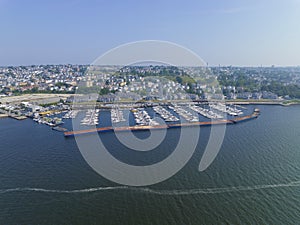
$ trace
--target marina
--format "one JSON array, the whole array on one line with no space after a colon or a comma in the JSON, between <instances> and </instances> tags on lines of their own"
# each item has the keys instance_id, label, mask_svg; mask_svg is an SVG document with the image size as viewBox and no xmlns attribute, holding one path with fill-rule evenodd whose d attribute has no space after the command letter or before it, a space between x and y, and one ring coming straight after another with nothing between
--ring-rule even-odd
<instances>
[{"instance_id":1,"label":"marina","mask_svg":"<svg viewBox=\"0 0 300 225\"><path fill-rule=\"evenodd\" d=\"M153 109L156 113L160 115L166 122L174 122L179 121L179 118L178 118L172 114L167 110L164 107L160 106L154 106Z\"/></svg>"},{"instance_id":2,"label":"marina","mask_svg":"<svg viewBox=\"0 0 300 225\"><path fill-rule=\"evenodd\" d=\"M137 126L132 126L120 127L114 128L110 126L108 127L104 127L92 129L83 130L71 131L64 132L64 137L69 137L79 135L95 133L108 132L112 132L112 131L116 132L123 131L140 131L147 130L164 129L177 128L184 127L201 126L205 126L234 124L250 120L255 119L259 116L260 112L260 110L259 109L255 109L252 114L245 116L237 118L226 120L223 119L219 120L202 122L180 123L176 124L160 125L159 124L153 125L141 125L141 123ZM136 115L143 114L144 118L146 114L141 110L135 113L139 113Z\"/></svg>"},{"instance_id":3,"label":"marina","mask_svg":"<svg viewBox=\"0 0 300 225\"><path fill-rule=\"evenodd\" d=\"M111 111L111 119L112 123L117 123L126 121L124 117L123 111L118 109L119 108L112 108Z\"/></svg>"},{"instance_id":4,"label":"marina","mask_svg":"<svg viewBox=\"0 0 300 225\"><path fill-rule=\"evenodd\" d=\"M71 110L67 112L63 117L63 119L75 119L79 112L79 110Z\"/></svg>"},{"instance_id":5,"label":"marina","mask_svg":"<svg viewBox=\"0 0 300 225\"><path fill-rule=\"evenodd\" d=\"M222 119L223 117L223 116L217 113L212 111L213 110L206 109L202 107L195 105L191 105L190 108L194 111L203 116L209 119Z\"/></svg>"},{"instance_id":6,"label":"marina","mask_svg":"<svg viewBox=\"0 0 300 225\"><path fill-rule=\"evenodd\" d=\"M234 106L235 107L227 105L221 103L217 103L215 104L209 104L210 108L217 110L223 113L226 113L231 116L238 116L243 114L242 110L237 109L237 108L238 107Z\"/></svg>"},{"instance_id":7,"label":"marina","mask_svg":"<svg viewBox=\"0 0 300 225\"><path fill-rule=\"evenodd\" d=\"M228 105L218 102L208 104L206 103L184 102L174 103L169 103L133 104L126 108L117 104L113 104L106 108L87 109L87 107L76 107L76 110L69 107L61 108L61 110L55 109L50 109L43 111L39 111L32 113L30 117L37 123L46 125L51 127L57 131L64 132L65 136L71 136L88 133L114 131L135 131L176 128L179 127L206 126L225 124L233 124L252 119L257 117L259 113L258 111L251 113L247 108L234 105ZM78 123L82 126L81 130L72 131L72 121L69 119L76 119L78 116ZM156 114L160 116L166 123L162 123L157 119ZM124 114L128 118L129 126L122 123L126 121ZM89 129L88 126L95 126L95 129ZM120 123L118 127L112 125ZM225 114L230 115L225 119ZM244 113L249 116L242 116ZM99 114L101 110L101 119ZM15 119L24 119L19 117Z\"/></svg>"},{"instance_id":8,"label":"marina","mask_svg":"<svg viewBox=\"0 0 300 225\"><path fill-rule=\"evenodd\" d=\"M2 28L0 63L0 225L54 225L58 224L135 225L300 225L300 37L300 32L297 28L300 17L300 0L274 1L102 1L98 0L26 1L0 0Z\"/></svg>"},{"instance_id":9,"label":"marina","mask_svg":"<svg viewBox=\"0 0 300 225\"><path fill-rule=\"evenodd\" d=\"M32 120L40 124L44 124L50 126L50 127L54 127L60 125L61 125L65 122L62 121L62 118L56 117L53 118L49 117L43 117L37 116Z\"/></svg>"},{"instance_id":10,"label":"marina","mask_svg":"<svg viewBox=\"0 0 300 225\"><path fill-rule=\"evenodd\" d=\"M178 105L174 104L173 106L171 105L170 104L169 109L173 110L175 112L180 116L187 120L189 122L195 122L199 121L199 118L191 113L191 112L188 111Z\"/></svg>"},{"instance_id":11,"label":"marina","mask_svg":"<svg viewBox=\"0 0 300 225\"><path fill-rule=\"evenodd\" d=\"M136 125L139 126L154 126L159 125L159 123L152 119L149 115L146 110L142 108L137 108L139 109L132 109L131 112L133 113L135 120Z\"/></svg>"},{"instance_id":12,"label":"marina","mask_svg":"<svg viewBox=\"0 0 300 225\"><path fill-rule=\"evenodd\" d=\"M99 112L99 109L94 109L96 110L89 110L87 111L85 116L83 120L81 120L81 125L83 125L94 126L99 124L98 116Z\"/></svg>"}]
</instances>

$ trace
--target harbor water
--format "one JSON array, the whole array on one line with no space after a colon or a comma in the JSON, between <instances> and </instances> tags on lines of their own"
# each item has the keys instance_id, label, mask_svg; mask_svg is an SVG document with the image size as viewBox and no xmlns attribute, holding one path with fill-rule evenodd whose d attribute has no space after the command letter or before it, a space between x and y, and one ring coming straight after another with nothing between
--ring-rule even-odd
<instances>
[{"instance_id":1,"label":"harbor water","mask_svg":"<svg viewBox=\"0 0 300 225\"><path fill-rule=\"evenodd\" d=\"M199 144L192 158L182 170L166 181L148 187L129 187L114 183L100 176L85 162L79 151L74 138L65 138L63 134L29 119L21 121L5 118L0 118L0 224L194 224L299 224L300 218L300 106L259 106L261 114L258 118L250 121L227 126L226 133L221 149L214 162L203 173L197 170L210 133L210 127L201 127ZM122 144L117 142L113 133L103 133L101 137L113 156L126 162L139 165L154 163L168 157L177 141L180 129L169 129L165 140L158 150L137 154L127 151ZM100 126L110 126L109 112L99 112L105 118L99 121ZM147 131L142 131L135 134L140 138L147 138ZM72 120L68 120L64 126L70 128ZM193 128L187 128L187 132L193 132Z\"/></svg>"}]
</instances>

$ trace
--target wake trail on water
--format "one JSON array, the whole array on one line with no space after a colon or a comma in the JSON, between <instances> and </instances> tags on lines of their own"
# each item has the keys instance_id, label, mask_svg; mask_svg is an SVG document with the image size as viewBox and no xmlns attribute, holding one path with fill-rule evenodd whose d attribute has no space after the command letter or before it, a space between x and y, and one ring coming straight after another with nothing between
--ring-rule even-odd
<instances>
[{"instance_id":1,"label":"wake trail on water","mask_svg":"<svg viewBox=\"0 0 300 225\"><path fill-rule=\"evenodd\" d=\"M288 187L300 187L300 181L293 181L293 182L278 184L257 185L251 186L242 186L218 188L193 189L179 190L158 190L147 188L142 188L125 186L103 187L89 188L85 189L71 190L58 190L52 189L34 188L28 187L22 188L0 189L0 194L15 192L30 192L53 193L68 194L83 193L87 193L104 191L115 190L128 190L138 192L149 193L159 195L183 195L206 194L214 194L234 192L251 191L255 190L268 189Z\"/></svg>"}]
</instances>

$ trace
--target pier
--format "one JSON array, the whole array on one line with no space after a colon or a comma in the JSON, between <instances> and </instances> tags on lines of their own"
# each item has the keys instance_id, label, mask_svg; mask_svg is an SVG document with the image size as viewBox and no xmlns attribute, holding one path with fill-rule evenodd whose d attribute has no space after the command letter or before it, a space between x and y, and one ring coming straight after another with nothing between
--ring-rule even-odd
<instances>
[{"instance_id":1,"label":"pier","mask_svg":"<svg viewBox=\"0 0 300 225\"><path fill-rule=\"evenodd\" d=\"M24 120L28 118L25 116L11 114L7 116L10 116L8 117L18 120Z\"/></svg>"},{"instance_id":2,"label":"pier","mask_svg":"<svg viewBox=\"0 0 300 225\"><path fill-rule=\"evenodd\" d=\"M0 118L4 118L8 117L8 114L0 114Z\"/></svg>"}]
</instances>

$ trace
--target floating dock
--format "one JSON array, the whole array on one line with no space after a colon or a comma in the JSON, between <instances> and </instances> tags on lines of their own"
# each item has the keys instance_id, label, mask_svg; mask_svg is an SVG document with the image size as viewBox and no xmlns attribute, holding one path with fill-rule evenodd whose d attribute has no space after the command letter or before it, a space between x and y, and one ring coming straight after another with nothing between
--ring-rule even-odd
<instances>
[{"instance_id":1,"label":"floating dock","mask_svg":"<svg viewBox=\"0 0 300 225\"><path fill-rule=\"evenodd\" d=\"M17 120L24 120L28 118L26 116L12 115L8 115L9 117Z\"/></svg>"},{"instance_id":2,"label":"floating dock","mask_svg":"<svg viewBox=\"0 0 300 225\"><path fill-rule=\"evenodd\" d=\"M0 114L0 118L5 118L9 116L6 114Z\"/></svg>"},{"instance_id":3,"label":"floating dock","mask_svg":"<svg viewBox=\"0 0 300 225\"><path fill-rule=\"evenodd\" d=\"M109 132L134 131L153 130L164 129L168 129L184 127L203 126L221 125L234 124L246 121L257 118L258 117L260 113L259 109L255 109L253 113L250 115L245 116L227 120L219 120L203 122L180 123L176 124L161 125L149 126L137 126L115 127L105 127L90 129L83 130L71 131L64 132L64 136L67 137L76 136L85 134L98 133Z\"/></svg>"}]
</instances>

